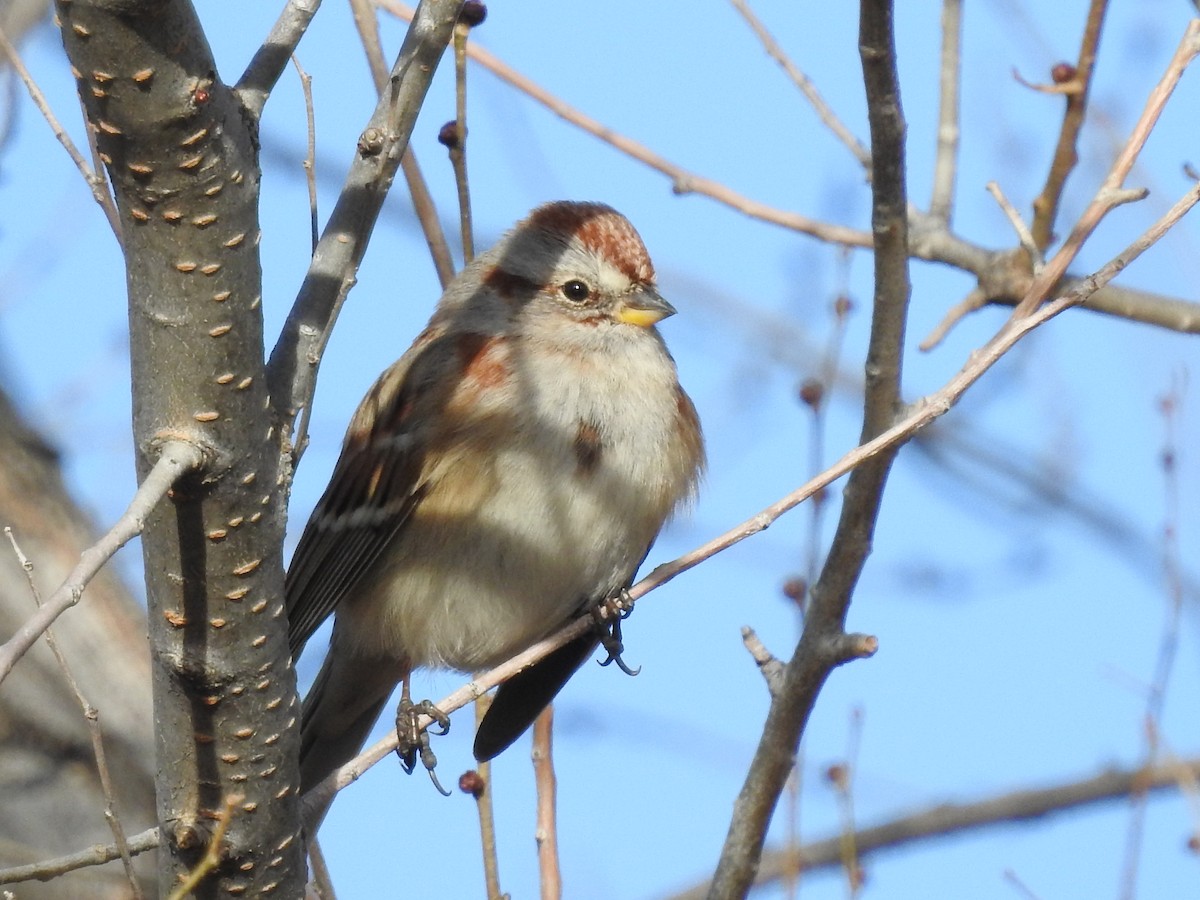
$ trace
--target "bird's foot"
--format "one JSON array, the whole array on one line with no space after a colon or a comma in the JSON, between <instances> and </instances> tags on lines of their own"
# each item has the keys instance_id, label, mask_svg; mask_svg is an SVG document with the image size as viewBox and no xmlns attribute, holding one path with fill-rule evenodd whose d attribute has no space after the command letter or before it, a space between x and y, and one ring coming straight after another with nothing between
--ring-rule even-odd
<instances>
[{"instance_id":1,"label":"bird's foot","mask_svg":"<svg viewBox=\"0 0 1200 900\"><path fill-rule=\"evenodd\" d=\"M415 704L405 693L398 706L396 716L397 754L406 773L410 774L414 771L418 756L437 790L447 797L451 793L441 785L435 773L437 758L431 748L429 730L420 728L420 719L423 714L432 720L429 728L437 727L436 735L445 735L450 727L450 719L428 699Z\"/></svg>"},{"instance_id":2,"label":"bird's foot","mask_svg":"<svg viewBox=\"0 0 1200 900\"><path fill-rule=\"evenodd\" d=\"M618 592L606 598L590 609L602 645L608 654L608 658L600 663L603 667L615 663L621 671L630 676L636 676L642 668L631 669L623 660L622 621L628 617L632 612L634 602L627 589L623 588ZM601 612L607 612L607 616L602 617Z\"/></svg>"}]
</instances>

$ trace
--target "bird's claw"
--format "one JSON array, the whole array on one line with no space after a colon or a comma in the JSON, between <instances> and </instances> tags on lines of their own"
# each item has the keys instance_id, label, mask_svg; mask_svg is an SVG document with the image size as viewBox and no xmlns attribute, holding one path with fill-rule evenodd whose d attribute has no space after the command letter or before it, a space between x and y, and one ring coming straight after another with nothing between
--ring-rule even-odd
<instances>
[{"instance_id":1,"label":"bird's claw","mask_svg":"<svg viewBox=\"0 0 1200 900\"><path fill-rule=\"evenodd\" d=\"M606 598L591 610L595 626L600 636L600 641L609 656L599 664L605 666L615 663L621 671L630 676L635 676L640 673L641 667L632 670L623 660L622 621L631 614L634 602L627 589L622 588L617 594ZM600 617L602 609L608 612L607 618Z\"/></svg>"},{"instance_id":2,"label":"bird's claw","mask_svg":"<svg viewBox=\"0 0 1200 900\"><path fill-rule=\"evenodd\" d=\"M448 732L450 725L449 717L439 709L429 699L414 704L408 696L401 698L396 714L397 754L406 773L411 774L415 769L418 756L436 789L445 796L450 796L450 792L441 785L436 775L437 758L431 747L429 738L430 728L438 727L433 733L440 736ZM428 729L422 729L419 723L422 715L428 716L432 721Z\"/></svg>"}]
</instances>

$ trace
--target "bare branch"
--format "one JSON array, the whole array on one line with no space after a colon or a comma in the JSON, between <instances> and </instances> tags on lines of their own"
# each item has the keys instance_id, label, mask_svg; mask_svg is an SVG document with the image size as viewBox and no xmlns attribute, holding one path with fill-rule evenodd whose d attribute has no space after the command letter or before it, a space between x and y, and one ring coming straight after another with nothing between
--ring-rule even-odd
<instances>
[{"instance_id":1,"label":"bare branch","mask_svg":"<svg viewBox=\"0 0 1200 900\"><path fill-rule=\"evenodd\" d=\"M930 211L932 217L949 226L953 212L960 128L959 121L959 98L961 59L962 0L944 0L941 20L942 36L939 83L939 117L937 135L937 146Z\"/></svg>"},{"instance_id":2,"label":"bare branch","mask_svg":"<svg viewBox=\"0 0 1200 900\"><path fill-rule=\"evenodd\" d=\"M745 896L755 875L770 820L793 766L799 741L820 689L832 670L855 656L856 645L845 641L844 624L853 591L867 558L883 492L898 445L886 449L855 469L846 487L840 519L820 577L812 589L801 638L785 670L782 688L770 705L760 741L737 800L710 893L714 897ZM890 0L861 0L859 40L871 133L875 287L872 321L865 372L866 378L862 439L866 441L888 430L899 409L903 346L909 298L905 130L895 58L893 11Z\"/></svg>"},{"instance_id":3,"label":"bare branch","mask_svg":"<svg viewBox=\"0 0 1200 900\"><path fill-rule=\"evenodd\" d=\"M780 65L813 107L821 121L851 153L870 177L871 169L871 153L844 124L828 105L807 76L788 56L766 27L744 0L731 0L732 4L754 32L768 54Z\"/></svg>"},{"instance_id":4,"label":"bare branch","mask_svg":"<svg viewBox=\"0 0 1200 900\"><path fill-rule=\"evenodd\" d=\"M1022 248L1029 256L1032 270L1035 275L1039 273L1044 264L1041 251L1035 242L1031 233L1018 212L1005 195L996 181L988 181L986 188L996 201L1014 229Z\"/></svg>"},{"instance_id":5,"label":"bare branch","mask_svg":"<svg viewBox=\"0 0 1200 900\"><path fill-rule=\"evenodd\" d=\"M120 858L120 852L115 844L93 846L78 852L30 864L0 869L0 884L13 884L28 881L50 881L74 870L105 864ZM160 833L156 826L127 838L126 842L130 855L136 855L159 847Z\"/></svg>"},{"instance_id":6,"label":"bare branch","mask_svg":"<svg viewBox=\"0 0 1200 900\"><path fill-rule=\"evenodd\" d=\"M356 274L387 191L393 179L437 65L450 38L462 0L426 0L419 7L394 65L389 86L360 137L359 150L313 257L311 265L270 359L268 374L272 406L283 447L289 451L293 420L300 409L310 405L323 349L341 304L356 280ZM305 341L305 332L318 336L315 344Z\"/></svg>"},{"instance_id":7,"label":"bare branch","mask_svg":"<svg viewBox=\"0 0 1200 900\"><path fill-rule=\"evenodd\" d=\"M455 268L450 249L439 219L436 207L415 154L410 146L406 147L400 162L415 212L421 227L443 290L454 277ZM384 60L375 4L369 0L350 0L351 10L378 94L382 96L388 80L388 71Z\"/></svg>"},{"instance_id":8,"label":"bare branch","mask_svg":"<svg viewBox=\"0 0 1200 900\"><path fill-rule=\"evenodd\" d=\"M860 857L941 836L959 836L973 829L1031 820L1092 805L1165 790L1176 786L1181 768L1193 777L1200 776L1200 758L1179 763L1146 768L1114 769L1080 780L1046 787L1021 790L967 803L941 804L854 832L854 842ZM792 849L764 853L761 867L753 886L764 887L800 873L842 866L843 837L839 834ZM698 900L710 896L710 885L703 884L672 896L671 900Z\"/></svg>"},{"instance_id":9,"label":"bare branch","mask_svg":"<svg viewBox=\"0 0 1200 900\"><path fill-rule=\"evenodd\" d=\"M554 709L552 705L546 707L534 722L532 759L534 768L537 800L537 820L535 836L538 853L541 900L559 900L562 895L562 880L558 852L556 808L557 802L557 783L553 760L553 727Z\"/></svg>"},{"instance_id":10,"label":"bare branch","mask_svg":"<svg viewBox=\"0 0 1200 900\"><path fill-rule=\"evenodd\" d=\"M263 44L256 53L235 87L245 107L255 119L260 117L269 94L280 77L321 4L321 0L288 0L278 19Z\"/></svg>"},{"instance_id":11,"label":"bare branch","mask_svg":"<svg viewBox=\"0 0 1200 900\"><path fill-rule=\"evenodd\" d=\"M125 512L102 538L82 554L78 563L63 583L28 621L24 623L0 649L0 683L5 679L20 658L37 639L60 615L79 601L86 586L107 561L131 539L141 533L145 520L178 479L184 474L198 469L204 462L203 452L193 444L172 440L162 447L157 462L137 490Z\"/></svg>"},{"instance_id":12,"label":"bare branch","mask_svg":"<svg viewBox=\"0 0 1200 900\"><path fill-rule=\"evenodd\" d=\"M1059 203L1066 180L1077 161L1076 142L1084 121L1097 49L1109 0L1091 0L1077 64L1069 85L1062 86L1066 97L1066 108L1057 146L1043 191L1034 202L1035 215L1032 230L1037 245L1044 251L1050 244Z\"/></svg>"}]
</instances>

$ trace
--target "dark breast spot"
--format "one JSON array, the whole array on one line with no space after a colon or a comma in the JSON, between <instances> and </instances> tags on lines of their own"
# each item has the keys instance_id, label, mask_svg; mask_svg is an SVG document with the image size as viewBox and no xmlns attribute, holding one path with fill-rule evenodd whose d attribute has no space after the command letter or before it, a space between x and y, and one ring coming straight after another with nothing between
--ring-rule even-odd
<instances>
[{"instance_id":1,"label":"dark breast spot","mask_svg":"<svg viewBox=\"0 0 1200 900\"><path fill-rule=\"evenodd\" d=\"M584 474L591 474L598 466L601 460L603 448L600 432L594 424L584 421L579 421L573 445L573 449L576 456L579 471Z\"/></svg>"}]
</instances>

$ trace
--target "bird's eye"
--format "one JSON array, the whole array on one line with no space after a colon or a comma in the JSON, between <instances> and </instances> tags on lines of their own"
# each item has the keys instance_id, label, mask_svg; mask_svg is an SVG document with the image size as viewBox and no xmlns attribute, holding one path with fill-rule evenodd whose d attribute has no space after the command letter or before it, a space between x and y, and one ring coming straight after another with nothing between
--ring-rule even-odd
<instances>
[{"instance_id":1,"label":"bird's eye","mask_svg":"<svg viewBox=\"0 0 1200 900\"><path fill-rule=\"evenodd\" d=\"M587 284L577 279L566 281L561 287L561 292L567 299L577 303L586 300L589 296L591 292Z\"/></svg>"}]
</instances>

